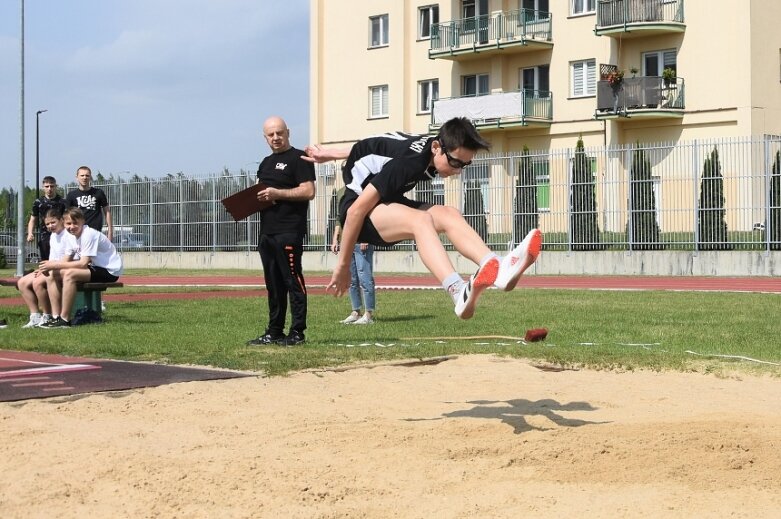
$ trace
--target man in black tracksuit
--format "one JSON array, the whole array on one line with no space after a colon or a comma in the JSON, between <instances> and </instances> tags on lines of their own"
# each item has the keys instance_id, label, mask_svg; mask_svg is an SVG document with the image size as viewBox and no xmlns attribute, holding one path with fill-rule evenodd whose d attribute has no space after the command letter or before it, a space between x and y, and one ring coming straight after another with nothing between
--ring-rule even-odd
<instances>
[{"instance_id":1,"label":"man in black tracksuit","mask_svg":"<svg viewBox=\"0 0 781 519\"><path fill-rule=\"evenodd\" d=\"M264 334L248 342L249 345L269 345L276 344L291 346L305 342L307 307L307 295L302 269L303 240L306 233L308 204L315 197L315 173L313 164L300 159L304 152L290 146L289 131L284 120L279 117L271 117L264 122L264 136L272 151L258 166L257 181L268 186L258 192L259 201L273 204L262 212L258 248L262 263L268 296L269 320ZM289 297L291 312L291 322L288 335L283 334Z\"/></svg>"}]
</instances>

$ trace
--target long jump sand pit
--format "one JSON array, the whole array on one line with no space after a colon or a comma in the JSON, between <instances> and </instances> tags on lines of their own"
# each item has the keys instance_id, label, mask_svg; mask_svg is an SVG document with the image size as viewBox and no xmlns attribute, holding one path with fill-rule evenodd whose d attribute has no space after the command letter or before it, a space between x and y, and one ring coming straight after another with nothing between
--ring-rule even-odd
<instances>
[{"instance_id":1,"label":"long jump sand pit","mask_svg":"<svg viewBox=\"0 0 781 519\"><path fill-rule=\"evenodd\" d=\"M0 437L4 446L0 464L0 509L4 518L39 517L308 517L476 517L777 517L781 508L781 379L768 377L639 372L560 371L539 369L527 361L487 356L466 356L431 365L392 366L300 373L284 378L252 378L178 384L117 393L0 404Z\"/></svg>"}]
</instances>

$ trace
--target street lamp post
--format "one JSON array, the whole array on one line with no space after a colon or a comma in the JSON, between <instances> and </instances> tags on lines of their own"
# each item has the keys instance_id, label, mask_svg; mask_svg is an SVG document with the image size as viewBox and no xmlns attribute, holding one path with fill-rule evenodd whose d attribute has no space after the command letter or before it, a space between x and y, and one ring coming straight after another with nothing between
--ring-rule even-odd
<instances>
[{"instance_id":1,"label":"street lamp post","mask_svg":"<svg viewBox=\"0 0 781 519\"><path fill-rule=\"evenodd\" d=\"M39 158L39 118L40 114L49 111L45 109L36 112L36 184L36 198L40 198L40 182L39 175L40 177Z\"/></svg>"}]
</instances>

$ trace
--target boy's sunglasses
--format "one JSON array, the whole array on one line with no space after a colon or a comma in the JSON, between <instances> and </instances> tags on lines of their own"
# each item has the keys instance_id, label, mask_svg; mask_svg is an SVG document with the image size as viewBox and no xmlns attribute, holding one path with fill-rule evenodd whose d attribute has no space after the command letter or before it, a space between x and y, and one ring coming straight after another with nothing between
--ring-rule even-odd
<instances>
[{"instance_id":1,"label":"boy's sunglasses","mask_svg":"<svg viewBox=\"0 0 781 519\"><path fill-rule=\"evenodd\" d=\"M447 159L449 166L455 169L462 169L472 164L472 160L464 162L452 156L447 152L446 148L442 147L442 151L443 151Z\"/></svg>"}]
</instances>

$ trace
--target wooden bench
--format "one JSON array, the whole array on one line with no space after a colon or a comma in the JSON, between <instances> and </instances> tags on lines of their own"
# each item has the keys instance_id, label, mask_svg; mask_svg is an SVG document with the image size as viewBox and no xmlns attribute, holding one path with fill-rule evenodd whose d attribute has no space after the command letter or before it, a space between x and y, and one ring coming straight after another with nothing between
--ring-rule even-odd
<instances>
[{"instance_id":1,"label":"wooden bench","mask_svg":"<svg viewBox=\"0 0 781 519\"><path fill-rule=\"evenodd\" d=\"M79 309L84 308L95 311L98 315L102 315L102 293L111 288L120 288L124 286L121 282L85 282L77 284L77 294L73 309L74 315ZM0 279L0 286L10 286L17 287L18 278L12 278L8 279Z\"/></svg>"}]
</instances>

